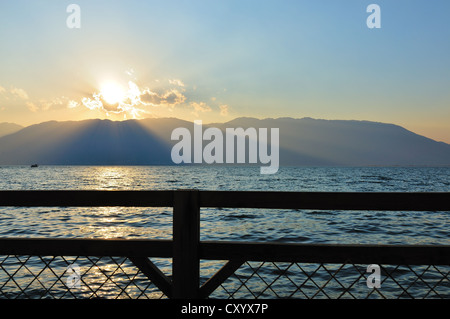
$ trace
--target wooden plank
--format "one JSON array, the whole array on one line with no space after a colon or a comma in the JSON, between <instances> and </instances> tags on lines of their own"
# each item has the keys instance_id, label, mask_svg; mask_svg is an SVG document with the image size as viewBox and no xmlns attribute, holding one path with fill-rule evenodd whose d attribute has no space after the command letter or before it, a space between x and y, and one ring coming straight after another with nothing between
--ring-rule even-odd
<instances>
[{"instance_id":1,"label":"wooden plank","mask_svg":"<svg viewBox=\"0 0 450 319\"><path fill-rule=\"evenodd\" d=\"M147 257L154 257L171 258L173 249L172 241L168 240L143 240L109 239L78 239L72 238L58 239L36 238L0 238L0 255L29 255L52 256L124 256Z\"/></svg>"},{"instance_id":2,"label":"wooden plank","mask_svg":"<svg viewBox=\"0 0 450 319\"><path fill-rule=\"evenodd\" d=\"M270 192L248 191L199 191L200 206L205 207L254 208L302 209L339 210L396 210L419 211L450 211L450 192L439 193L435 192L406 192L402 193L390 192L374 192L370 193L362 192ZM174 191L118 191L80 190L38 190L28 191L0 191L0 206L25 206L29 207L50 206L72 206L85 207L94 206L155 207L172 207Z\"/></svg>"},{"instance_id":3,"label":"wooden plank","mask_svg":"<svg viewBox=\"0 0 450 319\"><path fill-rule=\"evenodd\" d=\"M200 291L200 298L206 298L221 284L241 266L245 261L241 260L230 260L215 274L207 281L201 286Z\"/></svg>"},{"instance_id":4,"label":"wooden plank","mask_svg":"<svg viewBox=\"0 0 450 319\"><path fill-rule=\"evenodd\" d=\"M336 210L382 210L427 211L450 211L450 192L401 192L315 192L271 192L249 191L200 191L200 207L246 208L301 209Z\"/></svg>"},{"instance_id":5,"label":"wooden plank","mask_svg":"<svg viewBox=\"0 0 450 319\"><path fill-rule=\"evenodd\" d=\"M44 207L95 207L112 206L135 207L173 207L173 191L143 191L113 190L109 191L97 190L29 190L25 191L15 190L0 191L0 206Z\"/></svg>"},{"instance_id":6,"label":"wooden plank","mask_svg":"<svg viewBox=\"0 0 450 319\"><path fill-rule=\"evenodd\" d=\"M135 266L139 268L142 273L148 277L150 281L162 291L168 298L172 298L172 285L171 281L165 274L161 272L159 268L146 257L132 257L128 258L135 264Z\"/></svg>"},{"instance_id":7,"label":"wooden plank","mask_svg":"<svg viewBox=\"0 0 450 319\"><path fill-rule=\"evenodd\" d=\"M348 262L366 264L388 264L429 265L450 265L450 246L438 245L433 246L429 245L348 245L326 244L305 244L275 243L223 242L202 241L200 245L200 258L214 260L228 260L237 259L251 261L303 262L306 263L346 263Z\"/></svg>"},{"instance_id":8,"label":"wooden plank","mask_svg":"<svg viewBox=\"0 0 450 319\"><path fill-rule=\"evenodd\" d=\"M200 221L199 192L195 190L187 191L177 191L174 196L173 229L173 297L179 299L188 299L198 298L199 292L199 280L200 276L199 271L200 268L198 252L200 240Z\"/></svg>"}]
</instances>

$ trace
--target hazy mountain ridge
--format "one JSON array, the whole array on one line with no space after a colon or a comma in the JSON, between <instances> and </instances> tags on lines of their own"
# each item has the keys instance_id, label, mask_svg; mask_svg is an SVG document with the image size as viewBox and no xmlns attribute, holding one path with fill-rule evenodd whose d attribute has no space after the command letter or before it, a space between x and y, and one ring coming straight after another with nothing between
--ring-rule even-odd
<instances>
[{"instance_id":1,"label":"hazy mountain ridge","mask_svg":"<svg viewBox=\"0 0 450 319\"><path fill-rule=\"evenodd\" d=\"M171 141L171 134L174 128L185 127L192 131L193 123L175 118L118 121L102 120L69 121L63 122L50 121L30 126L10 134L0 137L0 165L27 165L32 163L47 164L83 165L172 165L171 150L176 141ZM450 145L421 136L396 125L369 121L324 120L308 118L284 118L271 119L237 118L225 123L215 123L208 125L222 129L242 127L267 128L280 128L280 165L354 165L358 166L371 165L420 165L433 166L450 165Z\"/></svg>"},{"instance_id":2,"label":"hazy mountain ridge","mask_svg":"<svg viewBox=\"0 0 450 319\"><path fill-rule=\"evenodd\" d=\"M4 122L2 123L0 123L0 138L7 135L14 133L24 128L23 127L17 124Z\"/></svg>"}]
</instances>

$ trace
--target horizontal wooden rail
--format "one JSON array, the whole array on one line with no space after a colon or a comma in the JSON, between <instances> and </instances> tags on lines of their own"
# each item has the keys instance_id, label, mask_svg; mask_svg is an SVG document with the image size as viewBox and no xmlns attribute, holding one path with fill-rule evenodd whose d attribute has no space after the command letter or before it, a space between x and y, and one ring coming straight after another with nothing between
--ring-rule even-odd
<instances>
[{"instance_id":1,"label":"horizontal wooden rail","mask_svg":"<svg viewBox=\"0 0 450 319\"><path fill-rule=\"evenodd\" d=\"M199 251L201 259L220 260L235 260L258 261L313 263L344 263L348 262L364 264L376 263L381 264L414 265L450 265L450 245L444 245L438 246L432 245L351 245L329 244L270 243L252 242L215 242L203 241L200 245Z\"/></svg>"},{"instance_id":2,"label":"horizontal wooden rail","mask_svg":"<svg viewBox=\"0 0 450 319\"><path fill-rule=\"evenodd\" d=\"M364 210L407 211L450 211L450 192L373 192L369 193L361 192L269 192L247 191L199 191L199 207L246 208L271 209L307 209L330 210ZM120 206L127 207L173 207L175 191L128 191L116 190L112 191L92 190L39 190L29 191L13 190L11 191L0 191L0 206L12 206L35 207L46 206L79 207Z\"/></svg>"},{"instance_id":3,"label":"horizontal wooden rail","mask_svg":"<svg viewBox=\"0 0 450 319\"><path fill-rule=\"evenodd\" d=\"M96 207L111 206L134 207L173 207L173 191L138 191L116 190L109 191L95 190L28 190L24 191L20 190L7 190L5 191L0 191L0 206L42 207Z\"/></svg>"},{"instance_id":4,"label":"horizontal wooden rail","mask_svg":"<svg viewBox=\"0 0 450 319\"><path fill-rule=\"evenodd\" d=\"M153 257L172 258L172 247L173 245L171 240L160 240L96 239L58 238L0 238L0 255L30 255L53 256L122 256L145 257Z\"/></svg>"},{"instance_id":5,"label":"horizontal wooden rail","mask_svg":"<svg viewBox=\"0 0 450 319\"><path fill-rule=\"evenodd\" d=\"M200 191L200 207L260 208L293 209L343 210L387 210L430 211L450 211L450 193L431 193L413 192L409 193L391 192L373 192L369 193L361 192L270 192L248 191L237 192L231 191Z\"/></svg>"}]
</instances>

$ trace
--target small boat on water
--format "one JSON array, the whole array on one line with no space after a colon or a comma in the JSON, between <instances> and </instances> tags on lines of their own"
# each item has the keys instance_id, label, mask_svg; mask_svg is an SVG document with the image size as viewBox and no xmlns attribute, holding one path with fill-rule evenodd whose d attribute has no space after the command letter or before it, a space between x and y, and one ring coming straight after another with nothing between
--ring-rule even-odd
<instances>
[{"instance_id":1,"label":"small boat on water","mask_svg":"<svg viewBox=\"0 0 450 319\"><path fill-rule=\"evenodd\" d=\"M38 164L32 164L31 167L33 168L38 167Z\"/></svg>"}]
</instances>

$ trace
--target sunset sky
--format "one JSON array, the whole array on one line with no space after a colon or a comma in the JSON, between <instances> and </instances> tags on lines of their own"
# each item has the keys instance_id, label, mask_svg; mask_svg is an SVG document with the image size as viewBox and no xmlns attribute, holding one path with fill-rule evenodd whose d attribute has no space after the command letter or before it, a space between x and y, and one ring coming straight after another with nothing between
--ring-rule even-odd
<instances>
[{"instance_id":1,"label":"sunset sky","mask_svg":"<svg viewBox=\"0 0 450 319\"><path fill-rule=\"evenodd\" d=\"M369 120L396 124L436 140L450 143L450 2L446 0L346 1L256 0L190 0L128 1L75 0L67 1L39 0L27 1L0 1L0 121L28 125L51 120L78 120L92 118L124 119L169 116L190 120L201 119L205 122L224 122L240 116L265 117L308 117L328 119ZM366 7L373 2L381 7L381 29L368 29ZM81 7L81 29L71 29L66 26L67 6L74 3Z\"/></svg>"}]
</instances>

